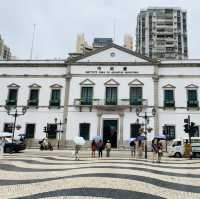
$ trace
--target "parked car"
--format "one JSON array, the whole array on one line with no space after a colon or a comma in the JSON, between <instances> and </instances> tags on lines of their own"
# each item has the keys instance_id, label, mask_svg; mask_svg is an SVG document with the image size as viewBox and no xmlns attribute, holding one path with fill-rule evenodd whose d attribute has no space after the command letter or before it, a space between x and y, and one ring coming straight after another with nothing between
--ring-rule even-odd
<instances>
[{"instance_id":1,"label":"parked car","mask_svg":"<svg viewBox=\"0 0 200 199\"><path fill-rule=\"evenodd\" d=\"M168 147L168 155L171 156L179 157L183 157L185 150L184 144L185 144L187 139L174 139L170 145ZM192 152L192 156L195 157L200 157L200 137L193 137L191 138Z\"/></svg>"}]
</instances>

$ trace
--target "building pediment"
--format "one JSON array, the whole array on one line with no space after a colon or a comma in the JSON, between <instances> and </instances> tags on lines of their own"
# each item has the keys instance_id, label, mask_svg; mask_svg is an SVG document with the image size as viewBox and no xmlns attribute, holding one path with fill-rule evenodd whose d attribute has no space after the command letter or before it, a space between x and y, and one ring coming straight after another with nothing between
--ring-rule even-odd
<instances>
[{"instance_id":1,"label":"building pediment","mask_svg":"<svg viewBox=\"0 0 200 199\"><path fill-rule=\"evenodd\" d=\"M130 81L128 85L133 86L143 86L145 84L143 83L137 79L135 79L131 81L131 83Z\"/></svg>"},{"instance_id":2,"label":"building pediment","mask_svg":"<svg viewBox=\"0 0 200 199\"><path fill-rule=\"evenodd\" d=\"M104 85L114 85L118 86L119 84L116 80L112 79L109 80L104 83Z\"/></svg>"},{"instance_id":3,"label":"building pediment","mask_svg":"<svg viewBox=\"0 0 200 199\"><path fill-rule=\"evenodd\" d=\"M171 84L167 84L161 88L170 88L168 89L172 88L171 89L177 88Z\"/></svg>"},{"instance_id":4,"label":"building pediment","mask_svg":"<svg viewBox=\"0 0 200 199\"><path fill-rule=\"evenodd\" d=\"M49 87L51 88L62 88L62 86L58 84L54 84Z\"/></svg>"},{"instance_id":5,"label":"building pediment","mask_svg":"<svg viewBox=\"0 0 200 199\"><path fill-rule=\"evenodd\" d=\"M11 88L19 88L20 86L14 83L11 84L6 87Z\"/></svg>"},{"instance_id":6,"label":"building pediment","mask_svg":"<svg viewBox=\"0 0 200 199\"><path fill-rule=\"evenodd\" d=\"M145 56L143 56L131 50L125 48L121 46L115 44L111 44L104 47L94 50L83 55L77 56L78 57L69 58L68 61L69 65L71 63L86 63L90 62L94 63L98 62L106 63L104 62L117 63L122 62L127 63L131 62L136 63L153 63L153 60Z\"/></svg>"},{"instance_id":7,"label":"building pediment","mask_svg":"<svg viewBox=\"0 0 200 199\"><path fill-rule=\"evenodd\" d=\"M33 84L32 84L28 87L31 88L41 88L41 86L35 83Z\"/></svg>"},{"instance_id":8,"label":"building pediment","mask_svg":"<svg viewBox=\"0 0 200 199\"><path fill-rule=\"evenodd\" d=\"M89 79L85 79L84 81L80 82L80 85L95 85L95 83Z\"/></svg>"},{"instance_id":9,"label":"building pediment","mask_svg":"<svg viewBox=\"0 0 200 199\"><path fill-rule=\"evenodd\" d=\"M185 88L189 89L190 88L197 89L198 87L198 86L194 84L189 84L191 85L187 85Z\"/></svg>"}]
</instances>

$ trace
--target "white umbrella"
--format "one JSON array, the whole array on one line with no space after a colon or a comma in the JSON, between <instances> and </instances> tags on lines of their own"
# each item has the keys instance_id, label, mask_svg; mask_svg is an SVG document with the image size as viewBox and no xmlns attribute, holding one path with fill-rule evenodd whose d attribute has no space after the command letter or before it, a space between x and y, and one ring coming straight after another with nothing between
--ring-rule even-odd
<instances>
[{"instance_id":1,"label":"white umbrella","mask_svg":"<svg viewBox=\"0 0 200 199\"><path fill-rule=\"evenodd\" d=\"M129 142L135 141L137 139L135 138L129 138L128 141Z\"/></svg>"},{"instance_id":2,"label":"white umbrella","mask_svg":"<svg viewBox=\"0 0 200 199\"><path fill-rule=\"evenodd\" d=\"M80 145L81 146L85 144L85 141L83 137L75 137L73 140L76 145Z\"/></svg>"},{"instance_id":3,"label":"white umbrella","mask_svg":"<svg viewBox=\"0 0 200 199\"><path fill-rule=\"evenodd\" d=\"M10 132L0 132L0 137L12 137L12 133Z\"/></svg>"}]
</instances>

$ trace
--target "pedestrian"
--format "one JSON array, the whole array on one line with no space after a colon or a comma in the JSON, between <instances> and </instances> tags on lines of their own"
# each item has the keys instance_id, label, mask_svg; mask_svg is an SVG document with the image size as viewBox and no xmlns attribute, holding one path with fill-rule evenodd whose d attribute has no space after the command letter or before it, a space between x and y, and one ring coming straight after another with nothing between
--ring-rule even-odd
<instances>
[{"instance_id":1,"label":"pedestrian","mask_svg":"<svg viewBox=\"0 0 200 199\"><path fill-rule=\"evenodd\" d=\"M95 154L97 146L96 142L95 141L94 139L91 144L92 156L92 158L95 158Z\"/></svg>"},{"instance_id":2,"label":"pedestrian","mask_svg":"<svg viewBox=\"0 0 200 199\"><path fill-rule=\"evenodd\" d=\"M141 140L139 140L138 143L138 157L141 158L143 157L143 144Z\"/></svg>"},{"instance_id":3,"label":"pedestrian","mask_svg":"<svg viewBox=\"0 0 200 199\"><path fill-rule=\"evenodd\" d=\"M156 142L155 144L155 139L153 139L152 142L152 149L153 155L152 153L152 158L153 164L155 162L158 155L158 150Z\"/></svg>"},{"instance_id":4,"label":"pedestrian","mask_svg":"<svg viewBox=\"0 0 200 199\"><path fill-rule=\"evenodd\" d=\"M104 148L104 144L103 144L102 140L99 140L98 144L97 145L98 152L99 158L102 157L103 153L104 152L102 152Z\"/></svg>"},{"instance_id":5,"label":"pedestrian","mask_svg":"<svg viewBox=\"0 0 200 199\"><path fill-rule=\"evenodd\" d=\"M81 146L79 145L75 145L75 160L79 160L79 153Z\"/></svg>"},{"instance_id":6,"label":"pedestrian","mask_svg":"<svg viewBox=\"0 0 200 199\"><path fill-rule=\"evenodd\" d=\"M130 145L131 157L133 157L133 154L135 158L136 146L136 145L134 141L135 140L132 140L129 145Z\"/></svg>"},{"instance_id":7,"label":"pedestrian","mask_svg":"<svg viewBox=\"0 0 200 199\"><path fill-rule=\"evenodd\" d=\"M158 156L157 155L158 159L157 162L160 163L161 161L161 160L163 153L163 147L162 142L158 140L157 144Z\"/></svg>"},{"instance_id":8,"label":"pedestrian","mask_svg":"<svg viewBox=\"0 0 200 199\"><path fill-rule=\"evenodd\" d=\"M108 139L107 142L105 146L106 152L106 157L110 157L111 145L110 141Z\"/></svg>"},{"instance_id":9,"label":"pedestrian","mask_svg":"<svg viewBox=\"0 0 200 199\"><path fill-rule=\"evenodd\" d=\"M5 138L3 137L1 138L0 139L0 156L3 157L4 152Z\"/></svg>"}]
</instances>

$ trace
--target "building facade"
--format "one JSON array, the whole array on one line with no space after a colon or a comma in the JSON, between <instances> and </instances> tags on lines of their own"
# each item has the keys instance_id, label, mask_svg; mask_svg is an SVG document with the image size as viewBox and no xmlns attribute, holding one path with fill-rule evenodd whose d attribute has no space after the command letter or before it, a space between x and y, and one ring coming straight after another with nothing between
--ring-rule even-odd
<instances>
[{"instance_id":1,"label":"building facade","mask_svg":"<svg viewBox=\"0 0 200 199\"><path fill-rule=\"evenodd\" d=\"M1 34L0 36L0 60L10 60L11 58L11 52L9 47L5 45L3 39L1 38Z\"/></svg>"},{"instance_id":2,"label":"building facade","mask_svg":"<svg viewBox=\"0 0 200 199\"><path fill-rule=\"evenodd\" d=\"M133 37L129 34L125 34L124 37L124 47L128 49L133 50Z\"/></svg>"},{"instance_id":3,"label":"building facade","mask_svg":"<svg viewBox=\"0 0 200 199\"><path fill-rule=\"evenodd\" d=\"M187 59L188 55L187 36L187 16L186 11L179 8L165 8L153 7L146 10L141 10L137 17L136 40L136 51L141 54L152 58L167 59L171 60L172 59Z\"/></svg>"},{"instance_id":4,"label":"building facade","mask_svg":"<svg viewBox=\"0 0 200 199\"><path fill-rule=\"evenodd\" d=\"M149 142L155 135L162 134L164 126L167 129L168 139L181 138L186 138L189 136L183 131L184 120L189 114L191 117L191 121L196 124L196 130L193 136L199 136L200 115L199 106L200 92L199 94L200 76L200 60L155 61L125 48L111 43L110 45L104 47L80 56L74 57L70 57L66 60L54 61L0 61L0 67L1 91L4 94L0 96L0 131L7 131L9 124L13 122L13 118L6 113L5 105L15 108L24 106L28 106L26 114L17 118L17 124L20 124L22 127L19 133L26 133L32 145L45 136L43 129L46 125L52 132L47 133L54 143L58 142L59 136L54 129L60 127L63 131L61 138L62 143L69 147L73 145L73 138L76 136L83 136L88 142L98 135L102 136L104 141L110 139L113 147L123 147L127 146L129 138L138 136L144 123L143 119L136 116L136 108L140 107L142 114L146 113L151 115L152 108L155 107L157 113L155 117L151 117L147 126L153 130L147 135ZM61 127L55 125L55 118L63 123Z\"/></svg>"}]
</instances>

